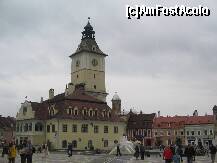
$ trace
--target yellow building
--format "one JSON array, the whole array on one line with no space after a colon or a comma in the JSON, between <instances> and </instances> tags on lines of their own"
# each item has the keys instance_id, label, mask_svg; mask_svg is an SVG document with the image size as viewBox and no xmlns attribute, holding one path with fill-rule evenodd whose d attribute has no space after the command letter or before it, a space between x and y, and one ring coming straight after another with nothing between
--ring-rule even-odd
<instances>
[{"instance_id":1,"label":"yellow building","mask_svg":"<svg viewBox=\"0 0 217 163\"><path fill-rule=\"evenodd\" d=\"M126 123L119 115L121 111L121 101L117 94L115 94L112 100L112 109L107 105L106 100L107 95L105 85L105 58L107 55L100 50L95 40L95 32L89 22L87 24L84 28L81 41L75 53L70 56L72 60L71 69L71 82L67 85L64 93L54 96L54 89L49 89L49 99L43 101L43 98L40 103L28 101L26 100L21 106L17 115L17 124L16 128L17 142L19 143L26 139L30 139L34 145L46 143L53 149L62 149L67 148L68 144L72 143L73 148L79 150L92 149L90 148L108 150L114 146L117 141L118 143L125 133L126 127Z\"/></svg>"}]
</instances>

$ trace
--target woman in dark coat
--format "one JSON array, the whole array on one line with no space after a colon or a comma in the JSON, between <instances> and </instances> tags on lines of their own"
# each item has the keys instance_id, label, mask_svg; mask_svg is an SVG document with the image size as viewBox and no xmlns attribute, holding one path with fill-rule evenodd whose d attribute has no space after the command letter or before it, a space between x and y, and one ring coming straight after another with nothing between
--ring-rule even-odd
<instances>
[{"instance_id":1,"label":"woman in dark coat","mask_svg":"<svg viewBox=\"0 0 217 163\"><path fill-rule=\"evenodd\" d=\"M134 158L135 156L137 161L138 160L139 154L139 149L138 145L136 145L135 149Z\"/></svg>"}]
</instances>

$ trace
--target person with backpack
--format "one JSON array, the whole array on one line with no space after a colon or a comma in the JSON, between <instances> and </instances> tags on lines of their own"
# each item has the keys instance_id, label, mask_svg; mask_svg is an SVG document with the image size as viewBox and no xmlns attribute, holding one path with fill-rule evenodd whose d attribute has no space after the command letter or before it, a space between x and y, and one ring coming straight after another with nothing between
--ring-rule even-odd
<instances>
[{"instance_id":1,"label":"person with backpack","mask_svg":"<svg viewBox=\"0 0 217 163\"><path fill-rule=\"evenodd\" d=\"M215 158L217 150L217 148L212 144L211 143L209 150L210 150L211 158L212 163L216 162L215 161Z\"/></svg>"}]
</instances>

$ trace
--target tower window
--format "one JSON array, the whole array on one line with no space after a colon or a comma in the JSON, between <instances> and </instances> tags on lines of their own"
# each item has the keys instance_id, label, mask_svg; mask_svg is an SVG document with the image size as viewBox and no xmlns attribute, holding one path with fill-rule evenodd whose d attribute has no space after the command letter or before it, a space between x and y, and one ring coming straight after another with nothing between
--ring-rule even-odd
<instances>
[{"instance_id":1,"label":"tower window","mask_svg":"<svg viewBox=\"0 0 217 163\"><path fill-rule=\"evenodd\" d=\"M79 77L77 74L77 79Z\"/></svg>"},{"instance_id":2,"label":"tower window","mask_svg":"<svg viewBox=\"0 0 217 163\"><path fill-rule=\"evenodd\" d=\"M94 78L96 78L96 75L94 73Z\"/></svg>"},{"instance_id":3,"label":"tower window","mask_svg":"<svg viewBox=\"0 0 217 163\"><path fill-rule=\"evenodd\" d=\"M94 85L94 89L96 89L96 85Z\"/></svg>"}]
</instances>

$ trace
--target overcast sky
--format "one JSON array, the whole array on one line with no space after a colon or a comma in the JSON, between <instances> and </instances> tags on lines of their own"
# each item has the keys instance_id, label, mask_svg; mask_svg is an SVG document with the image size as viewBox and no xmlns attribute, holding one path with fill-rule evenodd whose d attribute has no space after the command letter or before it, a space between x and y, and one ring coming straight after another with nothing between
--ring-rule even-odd
<instances>
[{"instance_id":1,"label":"overcast sky","mask_svg":"<svg viewBox=\"0 0 217 163\"><path fill-rule=\"evenodd\" d=\"M39 0L35 1L23 0L0 0L0 114L6 115L15 116L21 104L25 100L25 96L28 96L28 100L35 101L40 101L41 95L45 100L48 96L48 91L51 87L55 89L55 95L64 91L66 83L70 82L70 65L71 61L68 56L75 51L81 39L81 33L87 22L87 17L91 17L91 23L96 33L96 40L102 51L109 55L106 59L106 87L109 94L107 100L109 105L112 105L110 101L116 90L122 100L122 105L125 110L132 108L138 111L142 110L145 113L151 113L160 110L162 115L191 115L196 107L201 115L212 113L212 108L217 102L217 0L191 0L187 1L179 0L156 1L116 0L111 1L105 0L96 1L82 0L78 1L70 0ZM129 20L125 17L125 5L133 5L140 4L152 6L157 4L169 7L178 4L178 5L195 6L201 5L209 7L212 14L208 17L143 17L139 20L135 19Z\"/></svg>"}]
</instances>

